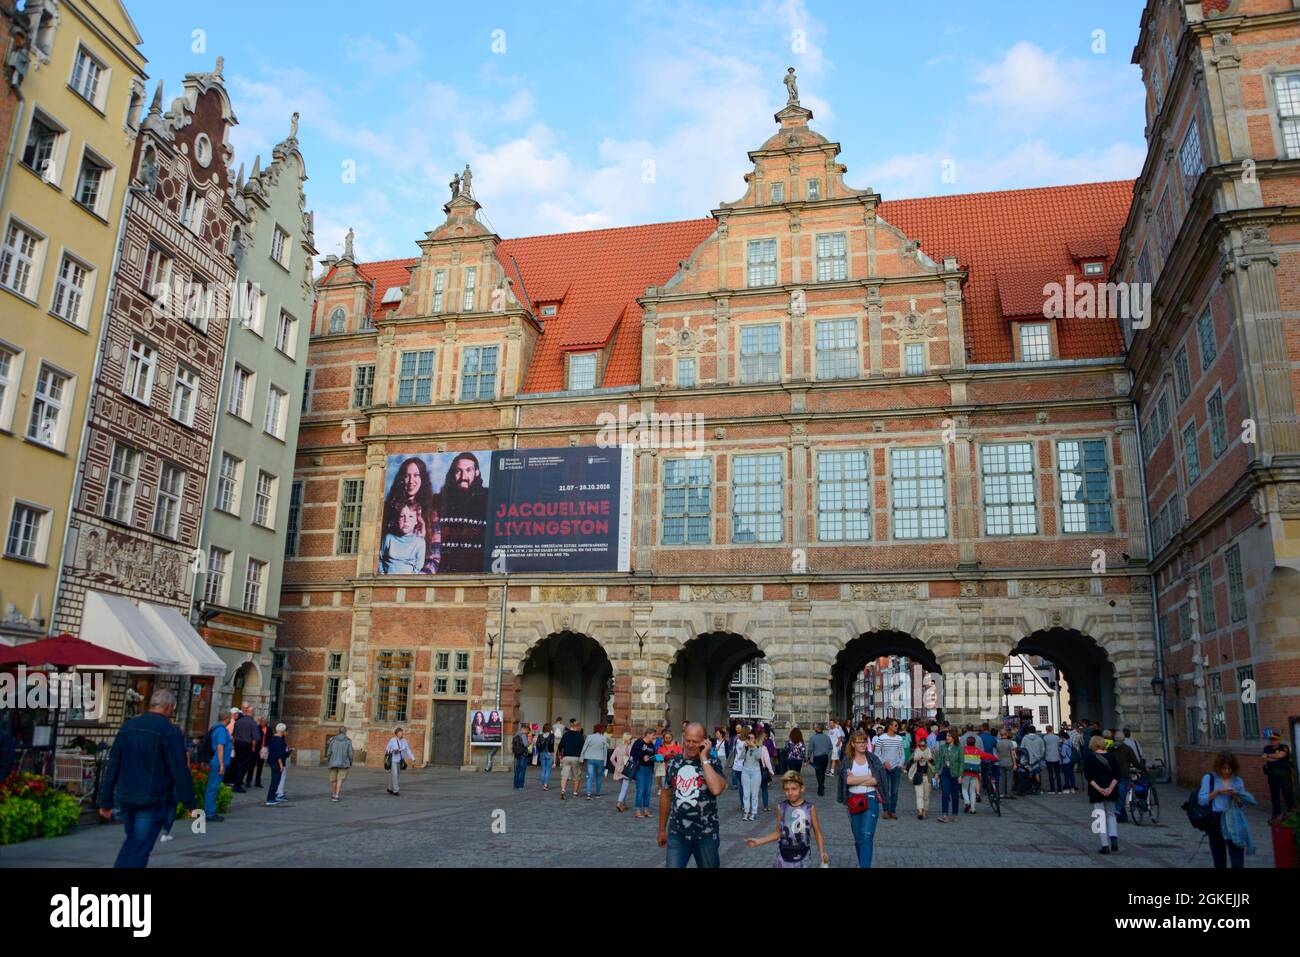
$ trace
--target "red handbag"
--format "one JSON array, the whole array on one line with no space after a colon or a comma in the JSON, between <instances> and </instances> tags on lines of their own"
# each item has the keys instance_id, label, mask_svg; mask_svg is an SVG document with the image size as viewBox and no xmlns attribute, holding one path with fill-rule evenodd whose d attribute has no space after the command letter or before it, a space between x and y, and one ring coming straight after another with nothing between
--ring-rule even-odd
<instances>
[{"instance_id":1,"label":"red handbag","mask_svg":"<svg viewBox=\"0 0 1300 957\"><path fill-rule=\"evenodd\" d=\"M850 814L854 815L866 812L869 807L869 795L866 793L852 793L848 795L847 806Z\"/></svg>"}]
</instances>

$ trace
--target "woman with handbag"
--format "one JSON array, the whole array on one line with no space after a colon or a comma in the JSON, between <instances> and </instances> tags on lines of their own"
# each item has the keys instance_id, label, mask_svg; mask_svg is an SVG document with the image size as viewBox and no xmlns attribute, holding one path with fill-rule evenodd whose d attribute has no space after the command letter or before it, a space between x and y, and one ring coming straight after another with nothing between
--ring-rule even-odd
<instances>
[{"instance_id":1,"label":"woman with handbag","mask_svg":"<svg viewBox=\"0 0 1300 957\"><path fill-rule=\"evenodd\" d=\"M879 787L884 787L885 773L881 760L868 750L868 737L865 731L859 730L852 733L847 742L841 771L840 800L847 804L859 868L870 868L873 860L874 836L881 812L882 802Z\"/></svg>"},{"instance_id":2,"label":"woman with handbag","mask_svg":"<svg viewBox=\"0 0 1300 957\"><path fill-rule=\"evenodd\" d=\"M409 745L405 738L403 729L398 727L386 746L384 768L391 771L391 786L387 788L388 793L395 796L400 795L399 776L401 771L406 769L409 761L414 763L414 757Z\"/></svg>"},{"instance_id":3,"label":"woman with handbag","mask_svg":"<svg viewBox=\"0 0 1300 957\"><path fill-rule=\"evenodd\" d=\"M801 773L802 766L806 758L806 748L801 730L797 727L791 729L784 750L786 769Z\"/></svg>"},{"instance_id":4,"label":"woman with handbag","mask_svg":"<svg viewBox=\"0 0 1300 957\"><path fill-rule=\"evenodd\" d=\"M754 732L749 730L736 748L736 761L741 771L743 820L754 821L757 815L759 794L761 787L763 762L767 760L766 749L759 746Z\"/></svg>"},{"instance_id":5,"label":"woman with handbag","mask_svg":"<svg viewBox=\"0 0 1300 957\"><path fill-rule=\"evenodd\" d=\"M1083 774L1091 807L1090 826L1099 836L1101 845L1098 853L1105 854L1118 851L1117 824L1114 795L1119 783L1119 770L1114 756L1108 753L1104 737L1093 736L1089 744L1089 753L1084 757Z\"/></svg>"},{"instance_id":6,"label":"woman with handbag","mask_svg":"<svg viewBox=\"0 0 1300 957\"><path fill-rule=\"evenodd\" d=\"M765 814L769 812L769 785L775 773L773 759L774 746L766 730L760 729L756 737L757 744L763 753L760 759L760 790L763 806L762 810Z\"/></svg>"},{"instance_id":7,"label":"woman with handbag","mask_svg":"<svg viewBox=\"0 0 1300 957\"><path fill-rule=\"evenodd\" d=\"M941 816L937 819L941 823L955 822L959 820L959 783L964 770L965 758L963 749L959 746L957 733L950 729L945 732L945 741L935 752L935 758L939 773L941 792ZM951 805L952 817L947 816Z\"/></svg>"},{"instance_id":8,"label":"woman with handbag","mask_svg":"<svg viewBox=\"0 0 1300 957\"><path fill-rule=\"evenodd\" d=\"M612 758L614 768L613 781L620 783L618 799L615 806L618 813L626 810L625 800L636 768L631 767L631 757L632 735L628 732L623 732L621 742L614 750Z\"/></svg>"},{"instance_id":9,"label":"woman with handbag","mask_svg":"<svg viewBox=\"0 0 1300 957\"><path fill-rule=\"evenodd\" d=\"M917 816L918 820L924 820L927 812L934 764L934 754L929 750L926 738L921 738L912 752L906 771L914 788L916 798Z\"/></svg>"},{"instance_id":10,"label":"woman with handbag","mask_svg":"<svg viewBox=\"0 0 1300 957\"><path fill-rule=\"evenodd\" d=\"M549 791L549 781L555 761L554 756L556 740L552 729L543 726L539 731L534 743L543 791Z\"/></svg>"}]
</instances>

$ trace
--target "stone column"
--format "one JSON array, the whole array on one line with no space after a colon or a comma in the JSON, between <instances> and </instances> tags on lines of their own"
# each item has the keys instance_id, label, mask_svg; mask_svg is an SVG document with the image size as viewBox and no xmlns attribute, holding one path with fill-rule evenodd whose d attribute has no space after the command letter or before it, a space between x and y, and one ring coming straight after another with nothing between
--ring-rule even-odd
<instances>
[{"instance_id":1,"label":"stone column","mask_svg":"<svg viewBox=\"0 0 1300 957\"><path fill-rule=\"evenodd\" d=\"M523 332L522 318L518 315L511 315L507 321L506 340L499 374L501 387L500 394L502 398L512 398L517 394L521 381Z\"/></svg>"},{"instance_id":2,"label":"stone column","mask_svg":"<svg viewBox=\"0 0 1300 957\"><path fill-rule=\"evenodd\" d=\"M955 508L959 566L977 566L975 545L978 538L978 525L971 457L971 443L968 433L969 421L967 416L955 416L953 422L956 432L954 447L954 480L956 499Z\"/></svg>"},{"instance_id":3,"label":"stone column","mask_svg":"<svg viewBox=\"0 0 1300 957\"><path fill-rule=\"evenodd\" d=\"M436 380L433 394L437 403L448 403L454 400L453 381L456 371L454 354L457 340L456 324L455 320L449 320L444 323L442 342L436 361Z\"/></svg>"},{"instance_id":4,"label":"stone column","mask_svg":"<svg viewBox=\"0 0 1300 957\"><path fill-rule=\"evenodd\" d=\"M360 588L355 590L352 614L352 625L348 658L348 671L344 687L340 692L340 709L343 723L348 729L357 751L356 762L365 766L367 759L369 723L368 716L370 711L366 695L369 666L368 654L371 625L370 588ZM382 753L377 756L382 761Z\"/></svg>"},{"instance_id":5,"label":"stone column","mask_svg":"<svg viewBox=\"0 0 1300 957\"><path fill-rule=\"evenodd\" d=\"M1145 560L1148 556L1145 511L1146 493L1141 481L1139 450L1136 430L1133 424L1131 406L1126 403L1115 407L1115 413L1117 421L1116 432L1119 438L1122 459L1121 472L1123 477L1124 495L1120 503L1125 515L1128 539L1127 552L1134 561Z\"/></svg>"},{"instance_id":6,"label":"stone column","mask_svg":"<svg viewBox=\"0 0 1300 957\"><path fill-rule=\"evenodd\" d=\"M963 299L960 282L955 279L947 279L944 284L943 300L949 341L949 360L951 369L964 369L966 364L963 311L962 307ZM955 259L945 259L944 265L945 269L958 267Z\"/></svg>"},{"instance_id":7,"label":"stone column","mask_svg":"<svg viewBox=\"0 0 1300 957\"><path fill-rule=\"evenodd\" d=\"M809 510L806 506L806 498L810 480L808 468L809 442L805 423L797 422L791 425L790 439L788 445L791 463L791 490L789 506L792 517L791 542L797 548L806 546L809 540L808 519Z\"/></svg>"},{"instance_id":8,"label":"stone column","mask_svg":"<svg viewBox=\"0 0 1300 957\"><path fill-rule=\"evenodd\" d=\"M868 321L868 377L883 375L882 326L881 312L882 308L881 286L877 285L867 286L865 303Z\"/></svg>"},{"instance_id":9,"label":"stone column","mask_svg":"<svg viewBox=\"0 0 1300 957\"><path fill-rule=\"evenodd\" d=\"M717 299L715 306L716 342L716 385L726 385L730 383L730 338L729 334L730 318L729 299Z\"/></svg>"},{"instance_id":10,"label":"stone column","mask_svg":"<svg viewBox=\"0 0 1300 957\"><path fill-rule=\"evenodd\" d=\"M648 575L652 573L653 536L655 527L654 494L656 486L657 449L640 449L635 452L637 459L637 475L633 569L636 574Z\"/></svg>"},{"instance_id":11,"label":"stone column","mask_svg":"<svg viewBox=\"0 0 1300 957\"><path fill-rule=\"evenodd\" d=\"M657 349L657 333L659 318L657 314L657 309L654 303L647 303L642 317L641 378L642 388L649 389L655 387L655 357Z\"/></svg>"}]
</instances>

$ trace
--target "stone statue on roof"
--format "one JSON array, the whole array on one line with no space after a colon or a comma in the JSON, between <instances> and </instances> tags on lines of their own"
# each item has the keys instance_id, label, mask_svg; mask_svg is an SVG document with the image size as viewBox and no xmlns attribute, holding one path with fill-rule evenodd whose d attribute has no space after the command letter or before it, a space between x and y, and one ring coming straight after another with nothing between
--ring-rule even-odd
<instances>
[{"instance_id":1,"label":"stone statue on roof","mask_svg":"<svg viewBox=\"0 0 1300 957\"><path fill-rule=\"evenodd\" d=\"M471 185L472 175L469 164L467 162L461 175L461 189L466 196L471 198L473 197Z\"/></svg>"},{"instance_id":2,"label":"stone statue on roof","mask_svg":"<svg viewBox=\"0 0 1300 957\"><path fill-rule=\"evenodd\" d=\"M299 121L299 112L293 112L291 119L290 139L297 137Z\"/></svg>"},{"instance_id":3,"label":"stone statue on roof","mask_svg":"<svg viewBox=\"0 0 1300 957\"><path fill-rule=\"evenodd\" d=\"M454 200L459 196L461 188L461 177L457 173L449 184L451 191L451 198Z\"/></svg>"},{"instance_id":4,"label":"stone statue on roof","mask_svg":"<svg viewBox=\"0 0 1300 957\"><path fill-rule=\"evenodd\" d=\"M354 231L350 227L345 237L344 252L344 257L350 260L354 259L354 252L353 248L354 238Z\"/></svg>"},{"instance_id":5,"label":"stone statue on roof","mask_svg":"<svg viewBox=\"0 0 1300 957\"><path fill-rule=\"evenodd\" d=\"M783 80L788 92L788 98L787 105L797 105L799 102L799 96L797 84L797 79L794 67L789 67Z\"/></svg>"}]
</instances>

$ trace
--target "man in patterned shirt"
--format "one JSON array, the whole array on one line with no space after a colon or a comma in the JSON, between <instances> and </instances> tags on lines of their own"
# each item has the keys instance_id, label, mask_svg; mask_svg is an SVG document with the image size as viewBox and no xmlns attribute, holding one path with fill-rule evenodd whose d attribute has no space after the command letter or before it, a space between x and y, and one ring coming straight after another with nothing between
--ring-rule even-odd
<instances>
[{"instance_id":1,"label":"man in patterned shirt","mask_svg":"<svg viewBox=\"0 0 1300 957\"><path fill-rule=\"evenodd\" d=\"M683 742L683 752L669 759L665 773L665 784L660 800L658 845L667 848L667 868L684 868L693 856L698 868L718 868L720 836L717 799L726 786L722 765L711 751L703 725L697 722L688 725Z\"/></svg>"}]
</instances>

